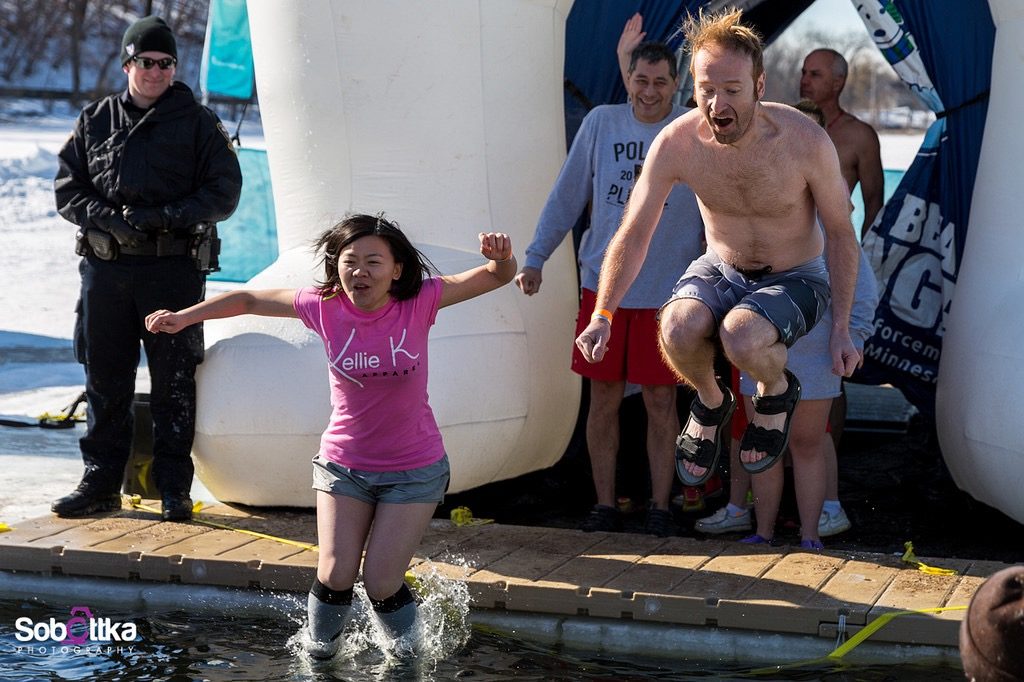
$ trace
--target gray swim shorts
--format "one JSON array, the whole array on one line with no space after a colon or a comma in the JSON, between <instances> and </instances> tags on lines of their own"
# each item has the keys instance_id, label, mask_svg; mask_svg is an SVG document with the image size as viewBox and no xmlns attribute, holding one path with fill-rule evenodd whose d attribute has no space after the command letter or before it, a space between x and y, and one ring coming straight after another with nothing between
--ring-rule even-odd
<instances>
[{"instance_id":1,"label":"gray swim shorts","mask_svg":"<svg viewBox=\"0 0 1024 682\"><path fill-rule=\"evenodd\" d=\"M790 347L819 321L830 304L830 288L828 272L821 256L783 272L743 273L720 259L714 252L709 251L691 263L676 285L666 306L674 300L690 298L699 300L710 309L718 327L731 309L740 308L752 310L771 322L778 330L781 342Z\"/></svg>"},{"instance_id":2,"label":"gray swim shorts","mask_svg":"<svg viewBox=\"0 0 1024 682\"><path fill-rule=\"evenodd\" d=\"M797 377L801 384L801 401L831 399L841 395L841 377L833 373L830 345L832 315L827 310L822 319L804 336L797 340L789 350L786 367ZM745 372L740 371L740 394L750 396L757 394L756 381Z\"/></svg>"},{"instance_id":3,"label":"gray swim shorts","mask_svg":"<svg viewBox=\"0 0 1024 682\"><path fill-rule=\"evenodd\" d=\"M424 467L401 471L372 471L354 470L318 455L313 458L313 489L354 498L369 504L441 503L448 488L450 477L449 461L446 455L436 462Z\"/></svg>"}]
</instances>

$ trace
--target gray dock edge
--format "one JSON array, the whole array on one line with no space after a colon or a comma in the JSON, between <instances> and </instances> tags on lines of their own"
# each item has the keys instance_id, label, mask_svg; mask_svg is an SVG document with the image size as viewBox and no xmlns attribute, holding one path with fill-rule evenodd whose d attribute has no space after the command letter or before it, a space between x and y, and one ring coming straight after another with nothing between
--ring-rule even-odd
<instances>
[{"instance_id":1,"label":"gray dock edge","mask_svg":"<svg viewBox=\"0 0 1024 682\"><path fill-rule=\"evenodd\" d=\"M821 658L831 652L835 645L819 637L791 634L768 634L760 631L635 622L591 617L526 614L487 609L473 609L470 616L473 626L488 632L503 634L524 641L593 653L641 656L677 660L696 660L757 665L771 664L784 665ZM95 578L55 576L0 571L0 598L68 602L80 601L155 612L187 608L190 612L265 617L280 617L282 613L305 611L305 593ZM956 647L882 643L867 640L848 653L842 660L859 665L886 664L961 665Z\"/></svg>"}]
</instances>

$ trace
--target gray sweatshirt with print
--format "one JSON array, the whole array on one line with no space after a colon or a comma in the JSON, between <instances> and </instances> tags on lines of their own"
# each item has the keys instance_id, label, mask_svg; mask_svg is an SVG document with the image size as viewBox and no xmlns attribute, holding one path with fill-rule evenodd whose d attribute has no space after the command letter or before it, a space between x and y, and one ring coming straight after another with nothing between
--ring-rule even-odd
<instances>
[{"instance_id":1,"label":"gray sweatshirt with print","mask_svg":"<svg viewBox=\"0 0 1024 682\"><path fill-rule=\"evenodd\" d=\"M641 123L633 114L632 105L628 104L596 106L584 119L539 219L533 239L526 249L525 266L540 269L590 204L590 227L583 233L578 256L582 286L596 292L601 263L608 245L619 226L626 203L655 137L666 125L687 110L677 105L666 118L655 124ZM668 299L674 285L691 261L703 253L703 224L693 192L686 185L676 185L670 193L640 273L619 305L625 308L658 308Z\"/></svg>"}]
</instances>

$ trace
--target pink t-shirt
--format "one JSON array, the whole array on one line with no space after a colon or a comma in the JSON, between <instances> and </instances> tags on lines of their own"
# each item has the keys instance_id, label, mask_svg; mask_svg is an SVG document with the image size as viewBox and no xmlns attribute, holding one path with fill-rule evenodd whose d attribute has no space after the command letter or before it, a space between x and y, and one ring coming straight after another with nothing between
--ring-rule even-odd
<instances>
[{"instance_id":1,"label":"pink t-shirt","mask_svg":"<svg viewBox=\"0 0 1024 682\"><path fill-rule=\"evenodd\" d=\"M322 435L320 453L325 458L353 469L372 471L398 471L426 466L439 460L445 455L441 435L428 402L427 387L427 339L438 310L443 284L439 278L425 279L420 292L415 298L403 301L392 300L380 310L366 312L355 307L343 292L322 297L314 287L301 288L295 294L294 307L303 323L322 338L328 356L332 409L329 425Z\"/></svg>"}]
</instances>

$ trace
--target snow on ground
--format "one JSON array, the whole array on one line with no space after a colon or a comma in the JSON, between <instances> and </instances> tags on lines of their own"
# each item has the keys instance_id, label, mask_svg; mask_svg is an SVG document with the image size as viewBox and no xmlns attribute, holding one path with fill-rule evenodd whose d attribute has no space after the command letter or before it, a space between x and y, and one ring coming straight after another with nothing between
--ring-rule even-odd
<instances>
[{"instance_id":1,"label":"snow on ground","mask_svg":"<svg viewBox=\"0 0 1024 682\"><path fill-rule=\"evenodd\" d=\"M69 338L72 330L66 326L73 316L78 287L77 257L74 253L75 226L60 218L56 211L53 198L53 177L56 166L56 153L66 134L41 131L34 149L28 152L30 141L21 130L11 147L20 155L10 158L0 158L0 212L0 227L4 248L0 249L0 326L4 335L15 331L47 337ZM0 146L0 154L4 154L4 146Z\"/></svg>"},{"instance_id":2,"label":"snow on ground","mask_svg":"<svg viewBox=\"0 0 1024 682\"><path fill-rule=\"evenodd\" d=\"M57 166L57 153L73 127L74 115L37 117L12 116L11 107L0 112L0 316L0 418L34 423L43 412L56 413L70 404L83 390L84 372L74 360L71 345L79 286L78 257L74 252L75 226L58 215L53 197L53 179ZM83 471L77 441L84 433L84 424L73 429L59 430L0 426L0 470L4 471L0 492L0 524L47 513L52 500L73 490ZM243 128L243 144L256 147L262 145L262 131L250 124ZM210 502L214 498L197 480L193 488L193 498ZM148 393L148 373L143 362L137 384L137 392ZM227 286L210 283L207 290L214 293ZM234 124L225 124L234 133Z\"/></svg>"},{"instance_id":3,"label":"snow on ground","mask_svg":"<svg viewBox=\"0 0 1024 682\"><path fill-rule=\"evenodd\" d=\"M0 418L31 421L44 412L57 412L72 402L83 389L83 371L72 358L71 343L79 282L74 243L76 227L59 216L55 208L52 182L57 166L56 155L73 126L74 114L26 117L12 115L13 108L7 106L0 114L0 325ZM52 500L71 491L83 472L76 441L84 432L83 424L71 430L0 427L0 470L4 471L0 494L0 521L9 524L19 519L47 514ZM882 134L883 167L903 169L911 164L923 135ZM260 148L263 142L260 124L249 122L242 129L243 145ZM198 481L193 489L193 498L212 502L212 497ZM148 377L143 366L137 392L148 393ZM219 285L211 283L208 290L215 293ZM232 134L236 125L225 123Z\"/></svg>"},{"instance_id":4,"label":"snow on ground","mask_svg":"<svg viewBox=\"0 0 1024 682\"><path fill-rule=\"evenodd\" d=\"M82 367L73 361L70 345L78 287L77 258L73 252L74 228L55 213L52 184L58 149L70 131L69 118L38 120L30 124L0 124L0 263L0 417L26 422L45 412L56 412L71 403L83 388ZM0 496L0 523L48 512L48 501L72 490L83 472L76 441L81 427L71 430L0 427L0 464L5 474Z\"/></svg>"}]
</instances>

